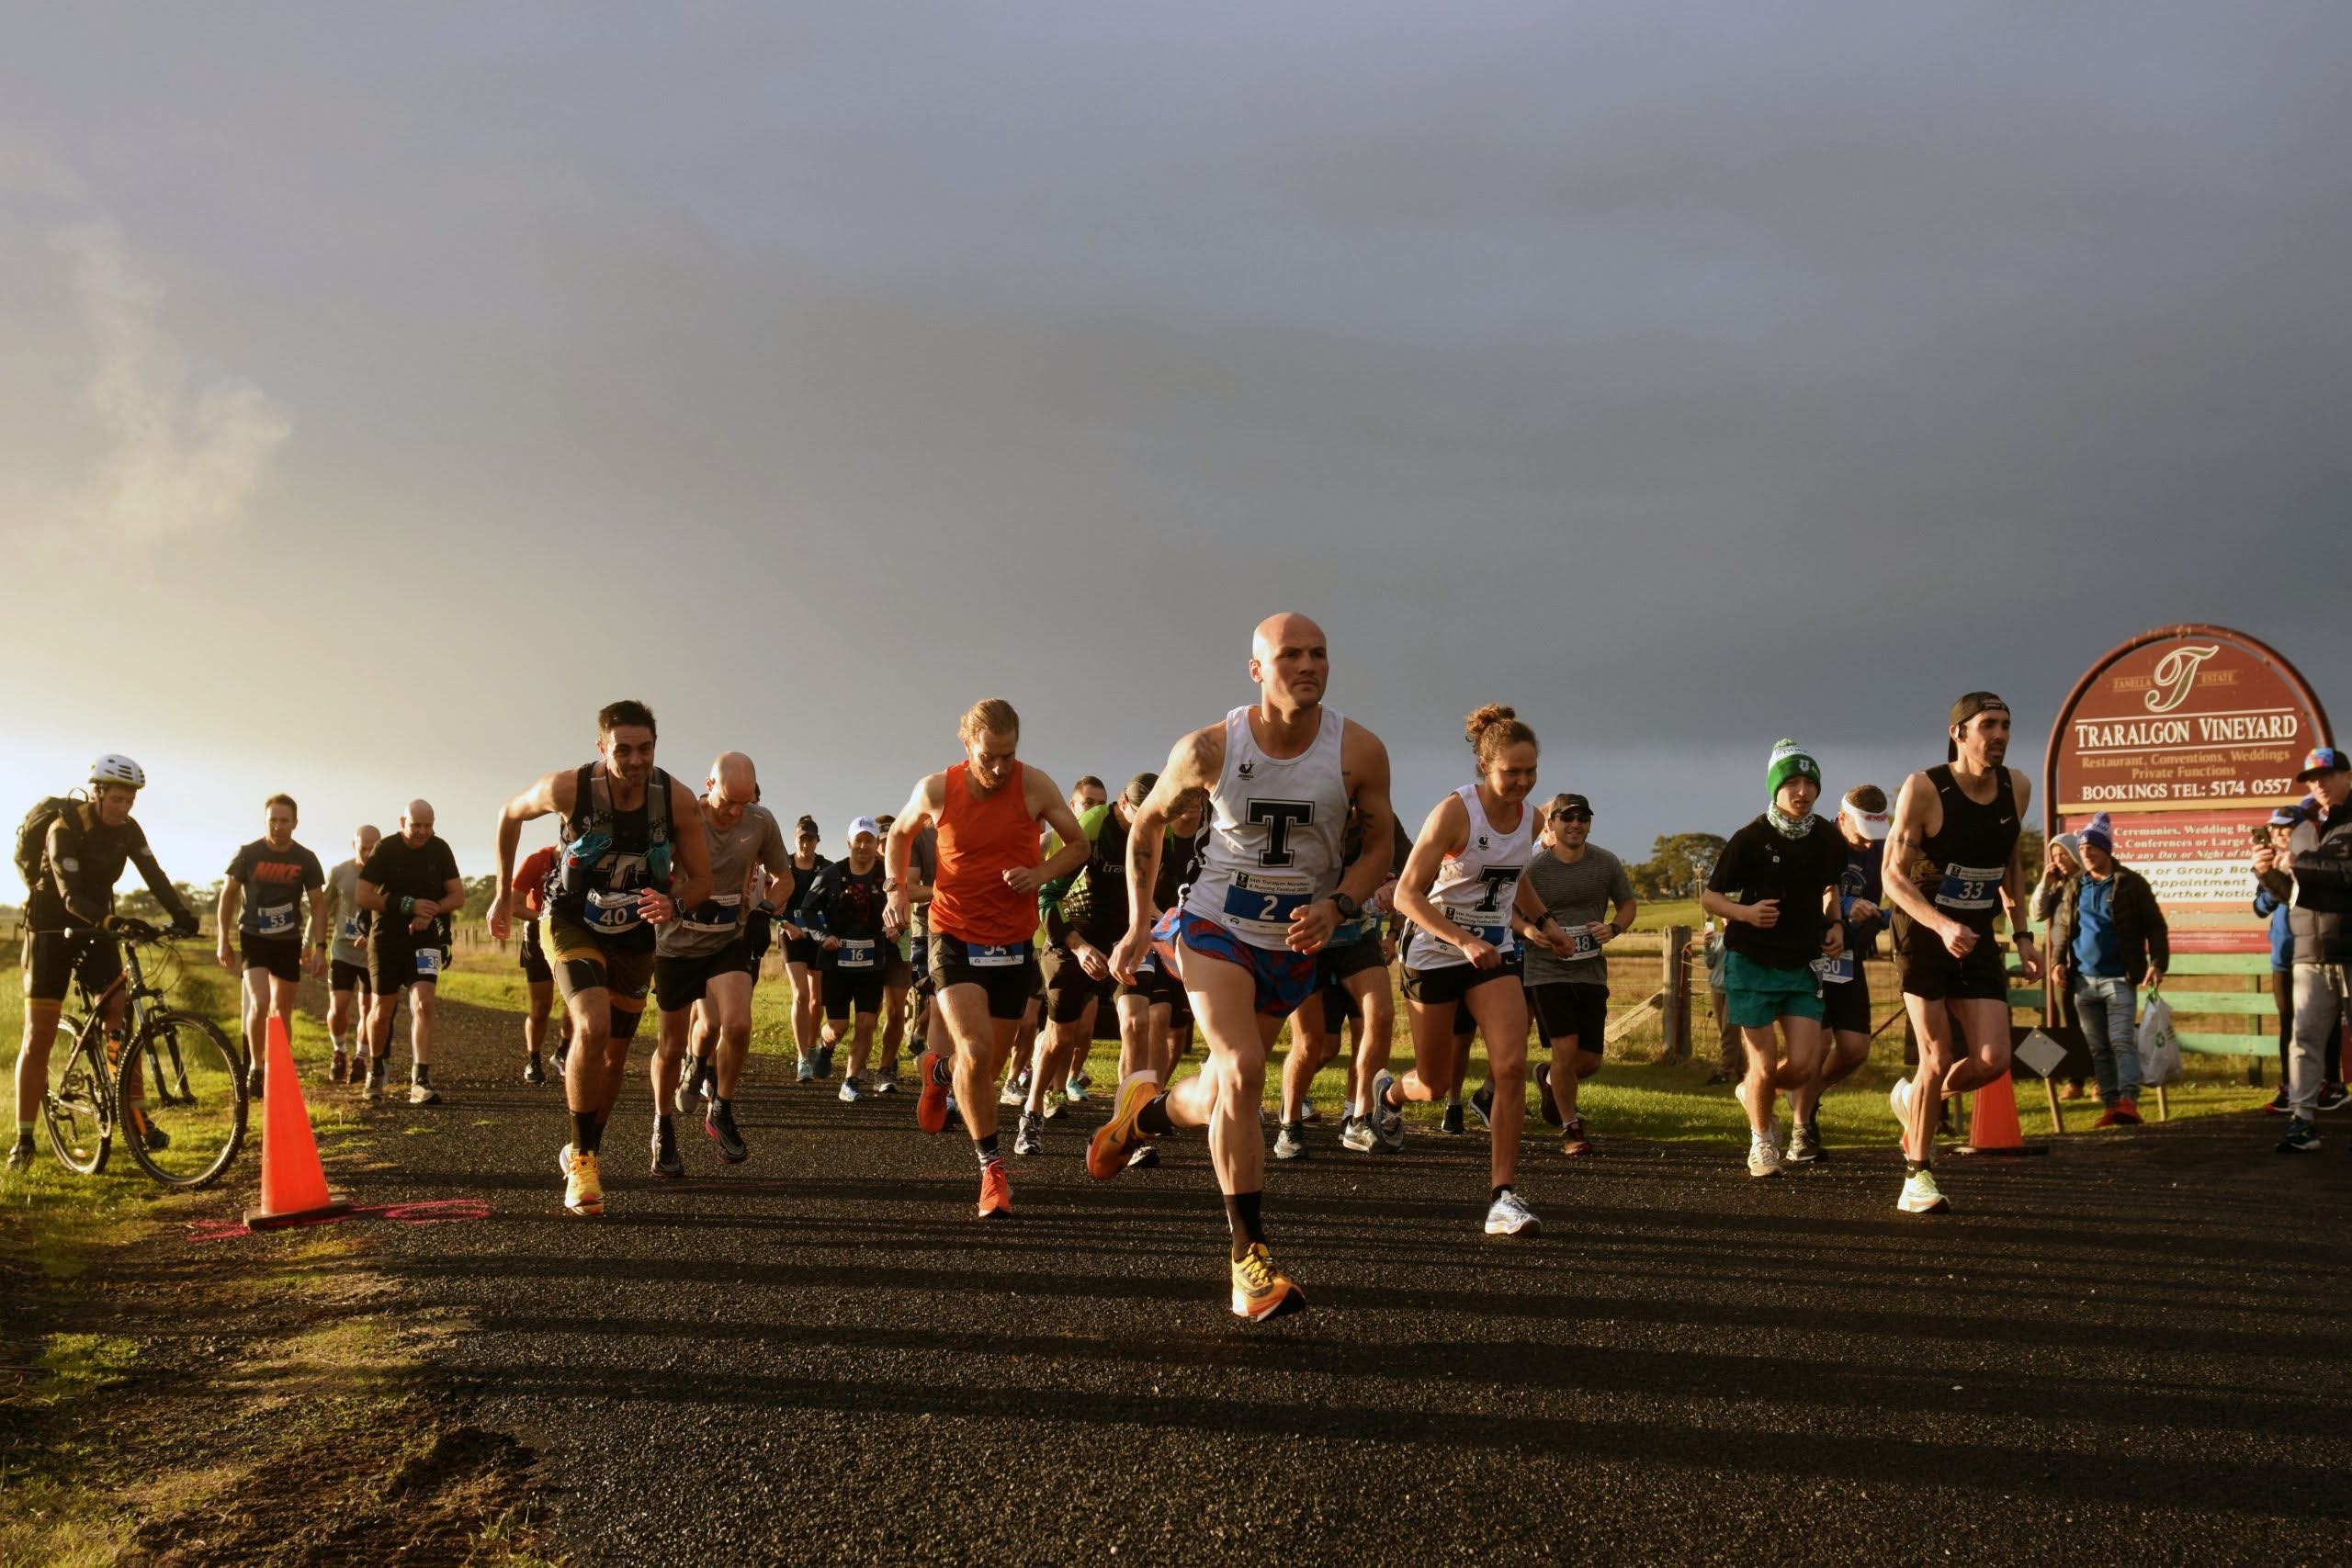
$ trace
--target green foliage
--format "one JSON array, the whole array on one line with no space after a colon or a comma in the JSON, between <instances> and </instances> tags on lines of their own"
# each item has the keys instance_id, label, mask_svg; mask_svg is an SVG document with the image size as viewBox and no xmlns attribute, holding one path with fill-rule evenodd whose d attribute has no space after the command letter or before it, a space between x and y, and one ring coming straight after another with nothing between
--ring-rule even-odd
<instances>
[{"instance_id":1,"label":"green foliage","mask_svg":"<svg viewBox=\"0 0 2352 1568\"><path fill-rule=\"evenodd\" d=\"M1651 859L1626 869L1638 897L1645 899L1688 899L1695 897L1710 875L1726 843L1722 836L1705 833L1680 833L1656 838Z\"/></svg>"}]
</instances>

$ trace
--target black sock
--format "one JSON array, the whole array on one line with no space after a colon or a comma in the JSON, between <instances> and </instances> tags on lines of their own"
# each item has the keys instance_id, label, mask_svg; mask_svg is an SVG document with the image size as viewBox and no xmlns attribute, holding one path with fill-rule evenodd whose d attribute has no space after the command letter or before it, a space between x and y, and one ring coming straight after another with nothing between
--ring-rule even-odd
<instances>
[{"instance_id":1,"label":"black sock","mask_svg":"<svg viewBox=\"0 0 2352 1568\"><path fill-rule=\"evenodd\" d=\"M1504 1194L1512 1190L1511 1184L1507 1183L1491 1188L1490 1198L1490 1202L1498 1201Z\"/></svg>"},{"instance_id":2,"label":"black sock","mask_svg":"<svg viewBox=\"0 0 2352 1568\"><path fill-rule=\"evenodd\" d=\"M594 1154L600 1149L602 1129L594 1111L574 1111L574 1151L579 1154Z\"/></svg>"},{"instance_id":3,"label":"black sock","mask_svg":"<svg viewBox=\"0 0 2352 1568\"><path fill-rule=\"evenodd\" d=\"M429 1083L430 1064L419 1062L413 1064L412 1082L422 1085Z\"/></svg>"},{"instance_id":4,"label":"black sock","mask_svg":"<svg viewBox=\"0 0 2352 1568\"><path fill-rule=\"evenodd\" d=\"M1157 1136L1172 1134L1174 1128L1167 1109L1168 1095L1164 1092L1147 1102L1137 1112L1136 1125L1139 1131Z\"/></svg>"},{"instance_id":5,"label":"black sock","mask_svg":"<svg viewBox=\"0 0 2352 1568\"><path fill-rule=\"evenodd\" d=\"M1237 1261L1245 1257L1251 1244L1264 1245L1265 1239L1261 1213L1262 1191L1227 1194L1224 1200L1232 1236L1232 1258Z\"/></svg>"},{"instance_id":6,"label":"black sock","mask_svg":"<svg viewBox=\"0 0 2352 1568\"><path fill-rule=\"evenodd\" d=\"M1001 1162L998 1150L998 1135L992 1133L975 1141L976 1155L982 1168Z\"/></svg>"},{"instance_id":7,"label":"black sock","mask_svg":"<svg viewBox=\"0 0 2352 1568\"><path fill-rule=\"evenodd\" d=\"M722 1116L728 1114L731 1108L731 1100L724 1097L714 1097L713 1105L713 1116Z\"/></svg>"},{"instance_id":8,"label":"black sock","mask_svg":"<svg viewBox=\"0 0 2352 1568\"><path fill-rule=\"evenodd\" d=\"M1922 1160L1915 1160L1906 1158L1905 1162L1906 1176L1915 1176L1928 1168L1928 1162Z\"/></svg>"}]
</instances>

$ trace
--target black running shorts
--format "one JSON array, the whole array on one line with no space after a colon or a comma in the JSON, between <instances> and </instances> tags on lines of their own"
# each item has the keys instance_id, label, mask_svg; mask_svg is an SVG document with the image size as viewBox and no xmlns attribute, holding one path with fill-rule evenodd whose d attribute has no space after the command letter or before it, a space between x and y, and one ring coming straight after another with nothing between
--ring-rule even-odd
<instances>
[{"instance_id":1,"label":"black running shorts","mask_svg":"<svg viewBox=\"0 0 2352 1568\"><path fill-rule=\"evenodd\" d=\"M243 970L265 969L273 978L298 984L301 978L301 949L300 937L266 937L240 931L239 940L241 964Z\"/></svg>"},{"instance_id":2,"label":"black running shorts","mask_svg":"<svg viewBox=\"0 0 2352 1568\"><path fill-rule=\"evenodd\" d=\"M546 956L540 934L540 923L537 919L525 921L522 937L518 946L518 964L528 984L542 984L552 982L552 971Z\"/></svg>"},{"instance_id":3,"label":"black running shorts","mask_svg":"<svg viewBox=\"0 0 2352 1568\"><path fill-rule=\"evenodd\" d=\"M705 998L711 978L724 975L748 973L750 966L747 943L740 937L710 953L684 956L656 956L652 981L658 1007L664 1012L682 1010Z\"/></svg>"},{"instance_id":4,"label":"black running shorts","mask_svg":"<svg viewBox=\"0 0 2352 1568\"><path fill-rule=\"evenodd\" d=\"M1964 961L1951 957L1941 938L1898 908L1894 913L1892 927L1898 977L1903 993L1929 1000L1980 999L2007 1001L2008 984L2002 945L1988 932L1980 931L1978 942Z\"/></svg>"},{"instance_id":5,"label":"black running shorts","mask_svg":"<svg viewBox=\"0 0 2352 1568\"><path fill-rule=\"evenodd\" d=\"M1604 1047L1610 991L1605 985L1556 981L1526 986L1527 997L1544 1042L1552 1045L1571 1038L1579 1053L1601 1054Z\"/></svg>"},{"instance_id":6,"label":"black running shorts","mask_svg":"<svg viewBox=\"0 0 2352 1568\"><path fill-rule=\"evenodd\" d=\"M330 987L333 992L356 992L372 996L372 985L365 964L356 964L338 959L330 959Z\"/></svg>"},{"instance_id":7,"label":"black running shorts","mask_svg":"<svg viewBox=\"0 0 2352 1568\"><path fill-rule=\"evenodd\" d=\"M35 931L28 934L22 951L25 996L36 1001L62 1001L76 975L94 996L100 996L123 976L123 966L119 945L97 931Z\"/></svg>"},{"instance_id":8,"label":"black running shorts","mask_svg":"<svg viewBox=\"0 0 2352 1568\"><path fill-rule=\"evenodd\" d=\"M961 938L934 929L930 937L930 972L939 990L960 985L977 985L986 990L990 1018L1015 1021L1023 1017L1030 1000L1041 987L1040 968L1031 942L1005 944L970 944Z\"/></svg>"},{"instance_id":9,"label":"black running shorts","mask_svg":"<svg viewBox=\"0 0 2352 1568\"><path fill-rule=\"evenodd\" d=\"M1521 963L1515 952L1494 968L1481 969L1470 964L1452 964L1423 970L1406 967L1401 988L1408 1001L1431 1005L1460 1002L1470 991L1487 984L1506 979L1517 984L1521 977ZM1467 1009L1457 1015L1457 1032L1460 1018L1468 1017Z\"/></svg>"}]
</instances>

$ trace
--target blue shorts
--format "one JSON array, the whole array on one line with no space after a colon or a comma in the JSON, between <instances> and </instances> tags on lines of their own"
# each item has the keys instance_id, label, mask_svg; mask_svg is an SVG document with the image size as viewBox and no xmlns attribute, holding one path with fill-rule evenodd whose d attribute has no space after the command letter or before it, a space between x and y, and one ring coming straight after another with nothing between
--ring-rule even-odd
<instances>
[{"instance_id":1,"label":"blue shorts","mask_svg":"<svg viewBox=\"0 0 2352 1568\"><path fill-rule=\"evenodd\" d=\"M1182 948L1237 965L1250 974L1255 986L1255 1010L1261 1015L1287 1018L1314 992L1318 974L1318 954L1261 948L1246 943L1218 923L1178 908L1166 911L1153 929L1154 942L1181 976Z\"/></svg>"}]
</instances>

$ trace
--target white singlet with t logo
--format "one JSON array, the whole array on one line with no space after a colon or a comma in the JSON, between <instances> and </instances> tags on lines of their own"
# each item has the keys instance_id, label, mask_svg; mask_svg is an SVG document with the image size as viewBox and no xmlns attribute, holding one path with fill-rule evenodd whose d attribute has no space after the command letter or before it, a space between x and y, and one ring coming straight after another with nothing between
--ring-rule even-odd
<instances>
[{"instance_id":1,"label":"white singlet with t logo","mask_svg":"<svg viewBox=\"0 0 2352 1568\"><path fill-rule=\"evenodd\" d=\"M1321 708L1317 737L1306 751L1290 759L1269 758L1251 734L1249 707L1236 707L1225 720L1225 761L1210 797L1213 822L1199 873L1184 900L1186 912L1223 926L1246 944L1267 949L1283 949L1293 912L1332 892L1343 869L1340 847L1350 804L1342 765L1343 716L1329 707Z\"/></svg>"},{"instance_id":2,"label":"white singlet with t logo","mask_svg":"<svg viewBox=\"0 0 2352 1568\"><path fill-rule=\"evenodd\" d=\"M1485 941L1508 956L1516 945L1510 920L1517 885L1532 852L1532 811L1522 804L1520 822L1510 833L1498 832L1485 817L1476 784L1464 786L1456 792L1468 808L1468 837L1462 851L1445 859L1428 896L1453 924L1468 934ZM1416 927L1404 960L1409 968L1424 970L1464 965L1469 961L1462 950Z\"/></svg>"}]
</instances>

